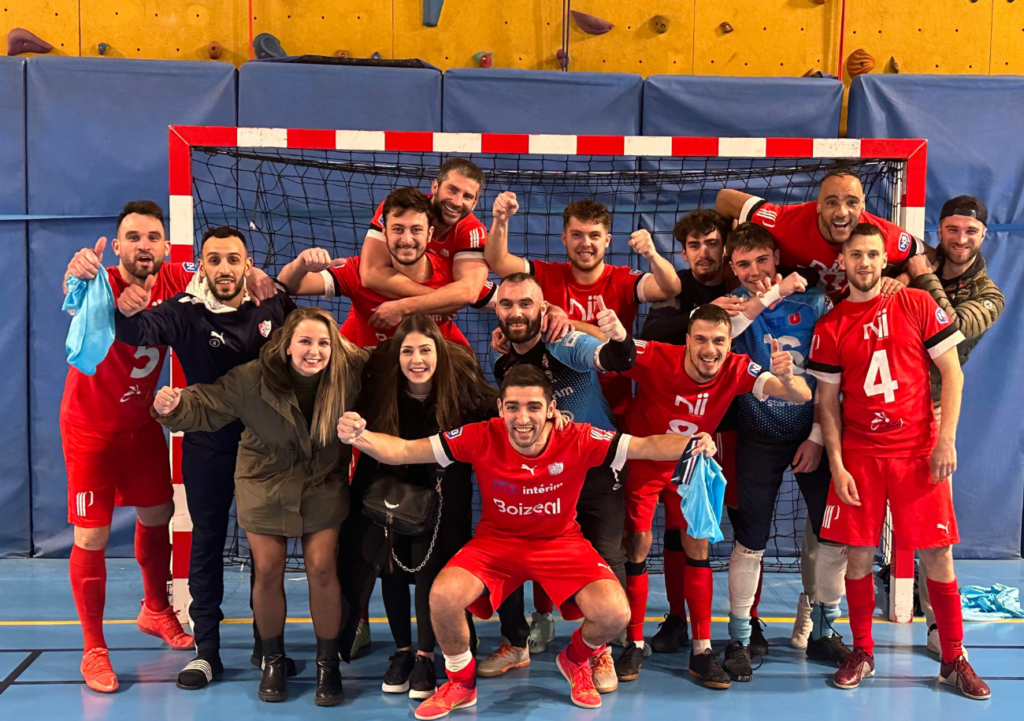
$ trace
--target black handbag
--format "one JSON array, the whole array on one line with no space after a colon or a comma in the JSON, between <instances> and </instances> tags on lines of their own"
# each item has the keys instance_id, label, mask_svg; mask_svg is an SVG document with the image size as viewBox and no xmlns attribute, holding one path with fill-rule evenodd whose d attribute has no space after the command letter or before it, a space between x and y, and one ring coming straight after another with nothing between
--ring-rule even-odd
<instances>
[{"instance_id":1,"label":"black handbag","mask_svg":"<svg viewBox=\"0 0 1024 721\"><path fill-rule=\"evenodd\" d=\"M408 482L390 474L379 476L371 482L363 497L363 514L384 529L390 551L391 559L406 572L415 573L424 567L432 554L440 526L443 506L442 481L444 474L442 469L436 468L436 485L432 487ZM430 545L422 563L417 568L406 568L397 557L393 548L394 534L415 537L431 532L432 536Z\"/></svg>"}]
</instances>

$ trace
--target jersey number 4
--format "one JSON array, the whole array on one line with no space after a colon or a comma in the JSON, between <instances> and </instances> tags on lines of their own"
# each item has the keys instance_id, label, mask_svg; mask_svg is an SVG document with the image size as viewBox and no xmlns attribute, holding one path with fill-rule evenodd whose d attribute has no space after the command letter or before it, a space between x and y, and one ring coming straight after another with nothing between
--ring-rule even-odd
<instances>
[{"instance_id":1,"label":"jersey number 4","mask_svg":"<svg viewBox=\"0 0 1024 721\"><path fill-rule=\"evenodd\" d=\"M892 403L895 399L895 390L899 387L897 381L892 378L886 350L882 349L874 352L866 375L863 388L866 396L870 397L882 394L885 403Z\"/></svg>"}]
</instances>

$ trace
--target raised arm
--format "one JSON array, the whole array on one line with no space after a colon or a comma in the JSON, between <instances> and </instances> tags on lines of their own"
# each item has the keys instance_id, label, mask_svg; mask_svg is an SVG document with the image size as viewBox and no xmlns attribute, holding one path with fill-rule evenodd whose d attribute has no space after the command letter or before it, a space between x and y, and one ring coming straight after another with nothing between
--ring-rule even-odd
<instances>
[{"instance_id":1,"label":"raised arm","mask_svg":"<svg viewBox=\"0 0 1024 721\"><path fill-rule=\"evenodd\" d=\"M702 432L691 436L686 436L674 434L667 434L645 437L630 436L627 452L627 460L675 461L681 458L692 438L698 441L690 455L696 455L703 452L706 457L711 457L717 452L717 448L711 436L707 433Z\"/></svg>"},{"instance_id":2,"label":"raised arm","mask_svg":"<svg viewBox=\"0 0 1024 721\"><path fill-rule=\"evenodd\" d=\"M764 374L757 380L760 384L760 390L755 384L755 392L762 401L766 396L795 403L805 403L812 400L813 394L805 380L793 373L793 360L789 352L781 350L780 346L777 340L773 338L771 342L771 358L772 366L770 374Z\"/></svg>"},{"instance_id":3,"label":"raised arm","mask_svg":"<svg viewBox=\"0 0 1024 721\"><path fill-rule=\"evenodd\" d=\"M642 280L641 295L644 302L662 301L677 296L681 290L681 282L672 263L660 255L651 235L647 230L642 229L632 233L629 243L633 250L643 256L650 263L651 275Z\"/></svg>"},{"instance_id":4,"label":"raised arm","mask_svg":"<svg viewBox=\"0 0 1024 721\"><path fill-rule=\"evenodd\" d=\"M722 215L729 218L738 220L742 213L743 208L747 201L754 196L737 190L725 188L719 191L716 197L715 210Z\"/></svg>"},{"instance_id":5,"label":"raised arm","mask_svg":"<svg viewBox=\"0 0 1024 721\"><path fill-rule=\"evenodd\" d=\"M121 299L119 299L118 306L115 310L115 336L117 340L132 346L178 345L186 334L186 320L182 312L181 304L173 301L162 303L154 307L128 315L121 310ZM120 295L125 296L130 289L139 287L132 286ZM148 305L148 294L144 304Z\"/></svg>"},{"instance_id":6,"label":"raised arm","mask_svg":"<svg viewBox=\"0 0 1024 721\"><path fill-rule=\"evenodd\" d=\"M320 271L344 265L345 259L332 259L327 250L320 248L310 248L301 252L297 258L283 267L278 276L278 281L287 288L289 293L293 295L324 295L326 291L326 283Z\"/></svg>"},{"instance_id":7,"label":"raised arm","mask_svg":"<svg viewBox=\"0 0 1024 721\"><path fill-rule=\"evenodd\" d=\"M484 252L486 263L492 272L503 278L514 273L527 271L527 263L525 259L508 252L508 228L509 220L518 211L518 204L515 193L506 191L500 194L495 200L493 207L493 221Z\"/></svg>"},{"instance_id":8,"label":"raised arm","mask_svg":"<svg viewBox=\"0 0 1024 721\"><path fill-rule=\"evenodd\" d=\"M342 442L350 444L384 464L392 466L434 463L436 459L429 438L406 440L392 436L366 430L366 421L355 412L346 412L338 421L338 435Z\"/></svg>"},{"instance_id":9,"label":"raised arm","mask_svg":"<svg viewBox=\"0 0 1024 721\"><path fill-rule=\"evenodd\" d=\"M103 270L102 257L107 241L107 237L101 237L92 248L83 248L74 255L67 268L63 282L63 291L66 296L69 292L67 286L67 278L73 275L82 280L90 280Z\"/></svg>"},{"instance_id":10,"label":"raised arm","mask_svg":"<svg viewBox=\"0 0 1024 721\"><path fill-rule=\"evenodd\" d=\"M954 345L933 360L941 375L941 388L939 437L931 458L931 470L933 482L940 482L951 476L956 469L957 461L955 446L956 434L960 412L963 384L963 374L956 347Z\"/></svg>"}]
</instances>

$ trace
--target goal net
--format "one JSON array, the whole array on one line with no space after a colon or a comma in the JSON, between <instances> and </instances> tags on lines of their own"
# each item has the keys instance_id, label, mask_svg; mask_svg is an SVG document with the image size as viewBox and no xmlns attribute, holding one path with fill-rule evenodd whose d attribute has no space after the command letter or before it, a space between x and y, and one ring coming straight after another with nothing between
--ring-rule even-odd
<instances>
[{"instance_id":1,"label":"goal net","mask_svg":"<svg viewBox=\"0 0 1024 721\"><path fill-rule=\"evenodd\" d=\"M606 204L612 212L612 241L605 258L607 263L647 270L646 260L631 252L626 239L639 227L650 230L661 253L680 267L685 266L671 231L677 219L697 207L713 207L718 190L733 187L783 205L815 200L822 175L839 166L858 172L863 181L868 209L921 235L923 222L923 141L903 141L550 136L526 136L227 128L171 128L171 234L175 258L190 260L203 229L220 224L235 225L248 233L256 266L273 276L305 248L324 247L334 257L358 256L375 207L395 188L412 185L427 193L441 163L454 155L469 158L483 170L487 180L475 213L489 227L493 200L498 192L515 191L521 207L510 225L509 251L533 259L565 261L561 236L563 207L575 200L590 197ZM793 479L787 478L780 493L765 564L767 570L797 571L806 509ZM467 309L455 321L474 347L486 373L492 372L488 341L497 321L493 314ZM235 531L224 554L229 563L243 562L249 556L243 535ZM713 565L724 568L731 551L731 533L723 513L724 541L712 548ZM661 569L662 511L659 507L649 566ZM340 321L348 311L348 299L301 299L330 309ZM640 332L647 308L641 309L634 332Z\"/></svg>"}]
</instances>

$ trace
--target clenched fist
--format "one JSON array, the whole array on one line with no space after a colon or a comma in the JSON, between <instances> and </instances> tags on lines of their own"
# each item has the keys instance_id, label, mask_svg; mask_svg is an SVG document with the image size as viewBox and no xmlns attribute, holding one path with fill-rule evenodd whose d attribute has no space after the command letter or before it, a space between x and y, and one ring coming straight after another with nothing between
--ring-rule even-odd
<instances>
[{"instance_id":1,"label":"clenched fist","mask_svg":"<svg viewBox=\"0 0 1024 721\"><path fill-rule=\"evenodd\" d=\"M84 248L75 253L67 268L69 274L83 280L92 280L102 269L102 257L107 241L107 237L101 237L92 248Z\"/></svg>"},{"instance_id":2,"label":"clenched fist","mask_svg":"<svg viewBox=\"0 0 1024 721\"><path fill-rule=\"evenodd\" d=\"M151 301L152 291L156 281L156 275L150 274L146 278L143 286L131 284L119 295L117 302L117 308L125 317L130 317L149 307Z\"/></svg>"},{"instance_id":3,"label":"clenched fist","mask_svg":"<svg viewBox=\"0 0 1024 721\"><path fill-rule=\"evenodd\" d=\"M352 412L345 412L339 419L337 430L339 439L344 443L349 444L353 443L362 433L366 427L366 422L358 413Z\"/></svg>"},{"instance_id":4,"label":"clenched fist","mask_svg":"<svg viewBox=\"0 0 1024 721\"><path fill-rule=\"evenodd\" d=\"M506 191L499 194L494 201L492 212L495 219L501 222L507 222L518 211L519 205L514 192Z\"/></svg>"},{"instance_id":5,"label":"clenched fist","mask_svg":"<svg viewBox=\"0 0 1024 721\"><path fill-rule=\"evenodd\" d=\"M163 416L167 416L175 410L180 403L181 393L181 389L165 386L158 391L154 399L153 406L157 413Z\"/></svg>"},{"instance_id":6,"label":"clenched fist","mask_svg":"<svg viewBox=\"0 0 1024 721\"><path fill-rule=\"evenodd\" d=\"M649 232L644 229L635 231L631 234L629 242L630 247L636 252L644 257L645 259L650 260L658 255L656 246Z\"/></svg>"},{"instance_id":7,"label":"clenched fist","mask_svg":"<svg viewBox=\"0 0 1024 721\"><path fill-rule=\"evenodd\" d=\"M333 260L327 250L322 248L310 248L301 252L297 259L301 264L304 271L308 273L317 273L330 268L343 266L347 260L341 258Z\"/></svg>"}]
</instances>

